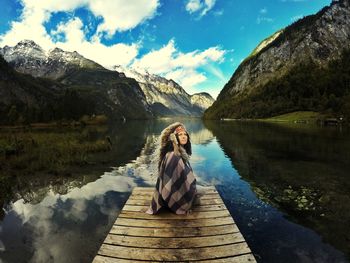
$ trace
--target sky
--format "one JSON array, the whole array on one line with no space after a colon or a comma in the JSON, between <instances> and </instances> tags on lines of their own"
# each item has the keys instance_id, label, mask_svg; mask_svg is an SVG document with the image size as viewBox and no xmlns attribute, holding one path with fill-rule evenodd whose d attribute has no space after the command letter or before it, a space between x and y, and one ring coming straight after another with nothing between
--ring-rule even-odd
<instances>
[{"instance_id":1,"label":"sky","mask_svg":"<svg viewBox=\"0 0 350 263\"><path fill-rule=\"evenodd\" d=\"M0 0L1 11L0 22L0 47L13 46L23 39L32 39L46 51L58 47L68 51L77 51L85 57L93 60L109 69L116 65L133 68L141 72L148 72L176 81L190 94L201 92L207 92L215 98L230 78L239 65L254 49L262 40L306 15L314 14L331 3L331 0L249 0L243 1L231 0L39 0Z\"/></svg>"}]
</instances>

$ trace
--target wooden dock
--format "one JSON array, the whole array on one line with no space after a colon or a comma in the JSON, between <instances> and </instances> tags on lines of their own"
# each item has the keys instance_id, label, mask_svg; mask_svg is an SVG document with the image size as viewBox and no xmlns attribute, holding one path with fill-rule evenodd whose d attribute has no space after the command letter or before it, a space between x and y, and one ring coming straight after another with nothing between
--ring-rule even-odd
<instances>
[{"instance_id":1,"label":"wooden dock","mask_svg":"<svg viewBox=\"0 0 350 263\"><path fill-rule=\"evenodd\" d=\"M256 262L252 253L214 186L205 188L204 194L196 200L191 215L177 215L167 211L162 211L156 215L149 215L144 212L150 204L154 188L135 187L93 261L93 263L136 262L225 262Z\"/></svg>"}]
</instances>

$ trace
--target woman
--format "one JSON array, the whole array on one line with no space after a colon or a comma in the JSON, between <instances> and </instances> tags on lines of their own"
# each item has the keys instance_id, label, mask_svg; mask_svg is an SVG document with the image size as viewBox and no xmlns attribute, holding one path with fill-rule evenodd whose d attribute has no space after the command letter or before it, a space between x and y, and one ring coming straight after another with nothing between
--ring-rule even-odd
<instances>
[{"instance_id":1,"label":"woman","mask_svg":"<svg viewBox=\"0 0 350 263\"><path fill-rule=\"evenodd\" d=\"M185 127L182 123L177 122L170 125L162 131L160 138L160 150L158 166L158 171L159 173L151 204L146 213L151 214L155 214L163 207L168 207L169 209L177 214L187 214L191 212L191 207L197 191L196 188L196 180L189 162L189 157L192 153L190 139Z\"/></svg>"}]
</instances>

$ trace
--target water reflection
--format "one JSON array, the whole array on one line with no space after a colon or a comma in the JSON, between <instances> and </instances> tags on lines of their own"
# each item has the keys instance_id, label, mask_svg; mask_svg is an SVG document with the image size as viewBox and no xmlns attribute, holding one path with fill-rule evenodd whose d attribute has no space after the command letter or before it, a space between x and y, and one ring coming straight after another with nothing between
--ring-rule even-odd
<instances>
[{"instance_id":1,"label":"water reflection","mask_svg":"<svg viewBox=\"0 0 350 263\"><path fill-rule=\"evenodd\" d=\"M348 245L345 241L349 232L344 220L350 220L346 215L350 202L334 205L341 196L346 202L349 184L345 181L348 167L346 160L349 145L344 143L349 133L329 132L296 129L292 130L287 128L244 123L203 123L197 119L188 119L183 121L190 132L193 148L191 162L200 185L216 185L224 201L260 262L347 262L342 253L333 247L348 253ZM21 182L13 185L14 193L10 203L5 207L6 213L0 224L0 258L5 262L90 262L95 254L128 197L133 187L154 185L157 177L157 159L158 137L163 128L175 120L164 119L159 121L135 122L115 125L104 130L87 131L91 140L104 136L109 136L113 143L112 151L99 154L89 161L96 164L72 172L72 176L53 179L46 177L16 180ZM340 241L333 240L333 236L340 236ZM341 212L346 218L337 217ZM306 198L298 200L300 195ZM333 147L328 145L331 140Z\"/></svg>"},{"instance_id":2,"label":"water reflection","mask_svg":"<svg viewBox=\"0 0 350 263\"><path fill-rule=\"evenodd\" d=\"M265 211L266 215L255 216L256 210L251 212L253 217L252 221L260 220L269 222L269 224L257 226L266 231L270 241L276 242L274 250L276 254L282 251L287 256L292 250L294 255L290 255L291 262L313 260L319 262L342 262L346 259L331 250L328 246L324 247L323 242L329 243L350 256L350 228L348 222L350 222L350 185L348 174L349 169L350 135L347 130L327 129L316 127L288 127L263 123L245 122L207 122L206 127L213 131L226 155L230 157L232 164L244 180L248 182L258 198L282 211L284 216L289 220L316 231L321 238L309 234L307 229L300 228L293 230L294 226L289 229L285 225L271 217L273 211ZM230 192L240 190L235 188L236 184L228 184L221 190ZM263 239L258 240L256 235L252 240L253 246L261 247L264 241ZM315 245L306 245L307 249L303 249L301 245L306 239ZM247 227L246 231L251 233L256 230L251 230ZM242 217L241 221L250 220L246 217ZM270 255L265 255L265 260ZM256 223L250 222L256 227ZM276 241L272 235L276 235Z\"/></svg>"},{"instance_id":3,"label":"water reflection","mask_svg":"<svg viewBox=\"0 0 350 263\"><path fill-rule=\"evenodd\" d=\"M72 169L70 177L54 176L48 174L32 176L19 176L15 179L11 188L10 203L4 207L6 212L0 226L0 258L7 262L90 262L127 198L130 191L136 184L133 179L127 176L121 177L115 177L108 166L122 166L137 158L140 154L144 145L146 126L140 122L134 122L126 125L120 124L104 129L86 128L82 132L86 133L88 139L94 140L108 136L112 142L112 148L109 152L97 154L88 161L92 165ZM110 170L101 176L103 170Z\"/></svg>"}]
</instances>

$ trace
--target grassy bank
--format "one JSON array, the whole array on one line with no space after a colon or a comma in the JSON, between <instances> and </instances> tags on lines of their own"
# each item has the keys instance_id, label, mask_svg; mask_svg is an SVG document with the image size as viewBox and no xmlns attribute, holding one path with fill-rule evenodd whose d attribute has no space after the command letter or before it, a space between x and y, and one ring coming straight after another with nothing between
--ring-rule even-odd
<instances>
[{"instance_id":1,"label":"grassy bank","mask_svg":"<svg viewBox=\"0 0 350 263\"><path fill-rule=\"evenodd\" d=\"M72 127L76 127L80 126L82 127L88 125L103 125L107 124L108 120L107 116L103 115L94 115L90 116L88 115L84 115L78 120L63 120L48 122L38 122L23 124L25 123L16 123L12 125L0 125L0 129L7 129L11 130L18 129L25 129L32 128L36 129L45 128L51 128Z\"/></svg>"},{"instance_id":2,"label":"grassy bank","mask_svg":"<svg viewBox=\"0 0 350 263\"><path fill-rule=\"evenodd\" d=\"M31 174L44 171L53 174L63 174L67 172L71 166L83 165L88 163L88 156L93 153L106 151L110 150L110 145L107 139L93 139L88 129L58 129L52 130L35 130L30 131L16 130L4 130L0 131L0 174L13 175L18 174L22 175Z\"/></svg>"},{"instance_id":3,"label":"grassy bank","mask_svg":"<svg viewBox=\"0 0 350 263\"><path fill-rule=\"evenodd\" d=\"M295 111L297 112L293 112L276 116L268 118L258 119L259 121L276 122L286 122L305 123L316 123L321 120L322 120L328 117L327 116L323 114L317 112L309 111Z\"/></svg>"}]
</instances>

